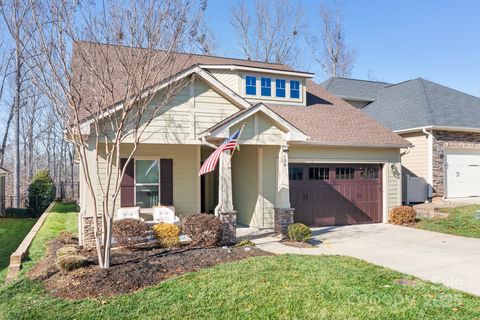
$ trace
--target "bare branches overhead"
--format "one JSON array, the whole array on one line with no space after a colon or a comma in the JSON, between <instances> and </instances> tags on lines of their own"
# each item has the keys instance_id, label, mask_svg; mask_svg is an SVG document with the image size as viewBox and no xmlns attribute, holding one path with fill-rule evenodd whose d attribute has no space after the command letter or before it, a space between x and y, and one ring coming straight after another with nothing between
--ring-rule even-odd
<instances>
[{"instance_id":1,"label":"bare branches overhead","mask_svg":"<svg viewBox=\"0 0 480 320\"><path fill-rule=\"evenodd\" d=\"M303 12L300 6L294 6L291 2L284 0L280 0L269 3L260 0L255 2L255 9L253 14L248 11L245 1L240 2L235 6L231 8L231 22L235 30L237 41L243 54L246 59L277 63L283 63L291 65L296 65L299 52L298 43L304 27L302 23Z\"/></svg>"},{"instance_id":2,"label":"bare branches overhead","mask_svg":"<svg viewBox=\"0 0 480 320\"><path fill-rule=\"evenodd\" d=\"M346 44L345 37L345 33L342 22L341 3L336 0L334 9L322 4L319 9L319 17L321 21L321 26L320 40L316 35L309 37L308 41L313 53L314 60L319 64L326 75L333 77L349 77L353 68L355 57L355 52Z\"/></svg>"}]
</instances>

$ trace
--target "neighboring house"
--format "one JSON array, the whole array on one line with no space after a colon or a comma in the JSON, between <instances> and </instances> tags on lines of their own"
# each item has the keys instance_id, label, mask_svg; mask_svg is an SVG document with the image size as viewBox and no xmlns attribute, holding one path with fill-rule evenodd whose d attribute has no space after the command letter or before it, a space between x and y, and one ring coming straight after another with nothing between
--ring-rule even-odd
<instances>
[{"instance_id":1,"label":"neighboring house","mask_svg":"<svg viewBox=\"0 0 480 320\"><path fill-rule=\"evenodd\" d=\"M6 185L6 176L9 171L1 167L0 168L0 215L3 215L5 211L5 207L6 199L5 195Z\"/></svg>"},{"instance_id":2,"label":"neighboring house","mask_svg":"<svg viewBox=\"0 0 480 320\"><path fill-rule=\"evenodd\" d=\"M240 147L233 157L231 165L231 178L233 201L238 223L259 228L274 228L276 216L295 208L294 219L312 226L337 225L387 221L387 211L401 204L400 149L410 145L407 141L311 81L313 74L294 70L285 65L199 55L181 54L181 58L189 63L178 72L178 78L190 78L189 85L182 90L166 110L155 118L146 130L146 134L126 172L118 205L123 207L140 206L144 217L148 216L155 205L173 205L180 216L203 212L213 212L218 202L218 172L199 177L198 172L202 163L214 150L204 144L203 140L217 145L245 123L245 128L239 142ZM93 202L88 192L81 173L80 182L81 231L90 232ZM82 43L83 50L139 50L141 49ZM145 185L141 178L152 165L158 173ZM88 138L93 151L96 145L93 131ZM125 142L125 150L131 147Z\"/></svg>"},{"instance_id":3,"label":"neighboring house","mask_svg":"<svg viewBox=\"0 0 480 320\"><path fill-rule=\"evenodd\" d=\"M406 151L402 158L404 181L403 198L405 202L420 202L432 197L459 198L480 196L480 98L455 90L421 78L395 84L342 78L332 78L322 84L332 93L340 96L349 103L360 108L368 115L399 134L415 146Z\"/></svg>"}]
</instances>

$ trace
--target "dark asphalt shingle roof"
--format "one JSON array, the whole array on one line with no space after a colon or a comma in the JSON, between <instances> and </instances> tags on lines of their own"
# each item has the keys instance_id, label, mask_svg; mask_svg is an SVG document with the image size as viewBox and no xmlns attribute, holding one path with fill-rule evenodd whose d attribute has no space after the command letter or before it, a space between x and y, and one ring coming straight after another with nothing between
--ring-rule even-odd
<instances>
[{"instance_id":1,"label":"dark asphalt shingle roof","mask_svg":"<svg viewBox=\"0 0 480 320\"><path fill-rule=\"evenodd\" d=\"M334 94L347 100L351 99L353 100L358 99L370 101L374 101L378 91L386 87L391 85L390 83L373 81L364 80L352 79L337 77L333 77L320 84L326 89Z\"/></svg>"},{"instance_id":2,"label":"dark asphalt shingle roof","mask_svg":"<svg viewBox=\"0 0 480 320\"><path fill-rule=\"evenodd\" d=\"M367 105L362 110L388 128L395 130L399 130L427 126L444 126L480 128L480 98L447 87L421 78L415 79L393 85L379 90L375 101Z\"/></svg>"}]
</instances>

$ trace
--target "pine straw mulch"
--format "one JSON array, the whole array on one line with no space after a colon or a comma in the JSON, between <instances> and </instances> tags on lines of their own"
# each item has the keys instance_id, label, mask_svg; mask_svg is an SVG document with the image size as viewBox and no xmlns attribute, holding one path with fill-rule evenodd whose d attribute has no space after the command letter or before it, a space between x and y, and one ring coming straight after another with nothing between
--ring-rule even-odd
<instances>
[{"instance_id":1,"label":"pine straw mulch","mask_svg":"<svg viewBox=\"0 0 480 320\"><path fill-rule=\"evenodd\" d=\"M82 250L81 254L89 258L90 266L70 272L62 272L55 266L56 251L66 244L58 239L48 243L46 257L36 265L28 274L29 279L41 281L47 291L52 295L68 299L96 298L114 296L131 292L155 285L167 279L191 272L221 264L258 256L271 255L267 252L254 248L238 248L232 247L228 248L216 247L212 248L186 247L168 249L159 247L155 242L132 249L121 248L112 250L111 263L111 269L98 269L98 261L95 250Z\"/></svg>"}]
</instances>

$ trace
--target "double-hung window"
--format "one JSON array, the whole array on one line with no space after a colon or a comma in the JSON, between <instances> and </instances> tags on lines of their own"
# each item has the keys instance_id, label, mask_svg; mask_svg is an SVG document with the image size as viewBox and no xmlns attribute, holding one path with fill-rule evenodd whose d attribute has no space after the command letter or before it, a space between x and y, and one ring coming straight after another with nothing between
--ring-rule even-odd
<instances>
[{"instance_id":1,"label":"double-hung window","mask_svg":"<svg viewBox=\"0 0 480 320\"><path fill-rule=\"evenodd\" d=\"M262 77L261 80L261 95L264 96L271 96L271 78Z\"/></svg>"},{"instance_id":2,"label":"double-hung window","mask_svg":"<svg viewBox=\"0 0 480 320\"><path fill-rule=\"evenodd\" d=\"M247 95L256 95L256 77L254 76L246 76L245 79L246 83L246 87L245 91Z\"/></svg>"},{"instance_id":3,"label":"double-hung window","mask_svg":"<svg viewBox=\"0 0 480 320\"><path fill-rule=\"evenodd\" d=\"M283 99L286 95L285 89L286 81L283 79L277 79L275 80L276 86L276 97L283 97Z\"/></svg>"},{"instance_id":4,"label":"double-hung window","mask_svg":"<svg viewBox=\"0 0 480 320\"><path fill-rule=\"evenodd\" d=\"M150 208L159 204L159 160L135 160L135 199L136 205L142 208Z\"/></svg>"},{"instance_id":5,"label":"double-hung window","mask_svg":"<svg viewBox=\"0 0 480 320\"><path fill-rule=\"evenodd\" d=\"M290 80L290 98L299 99L300 97L300 81L296 80Z\"/></svg>"}]
</instances>

